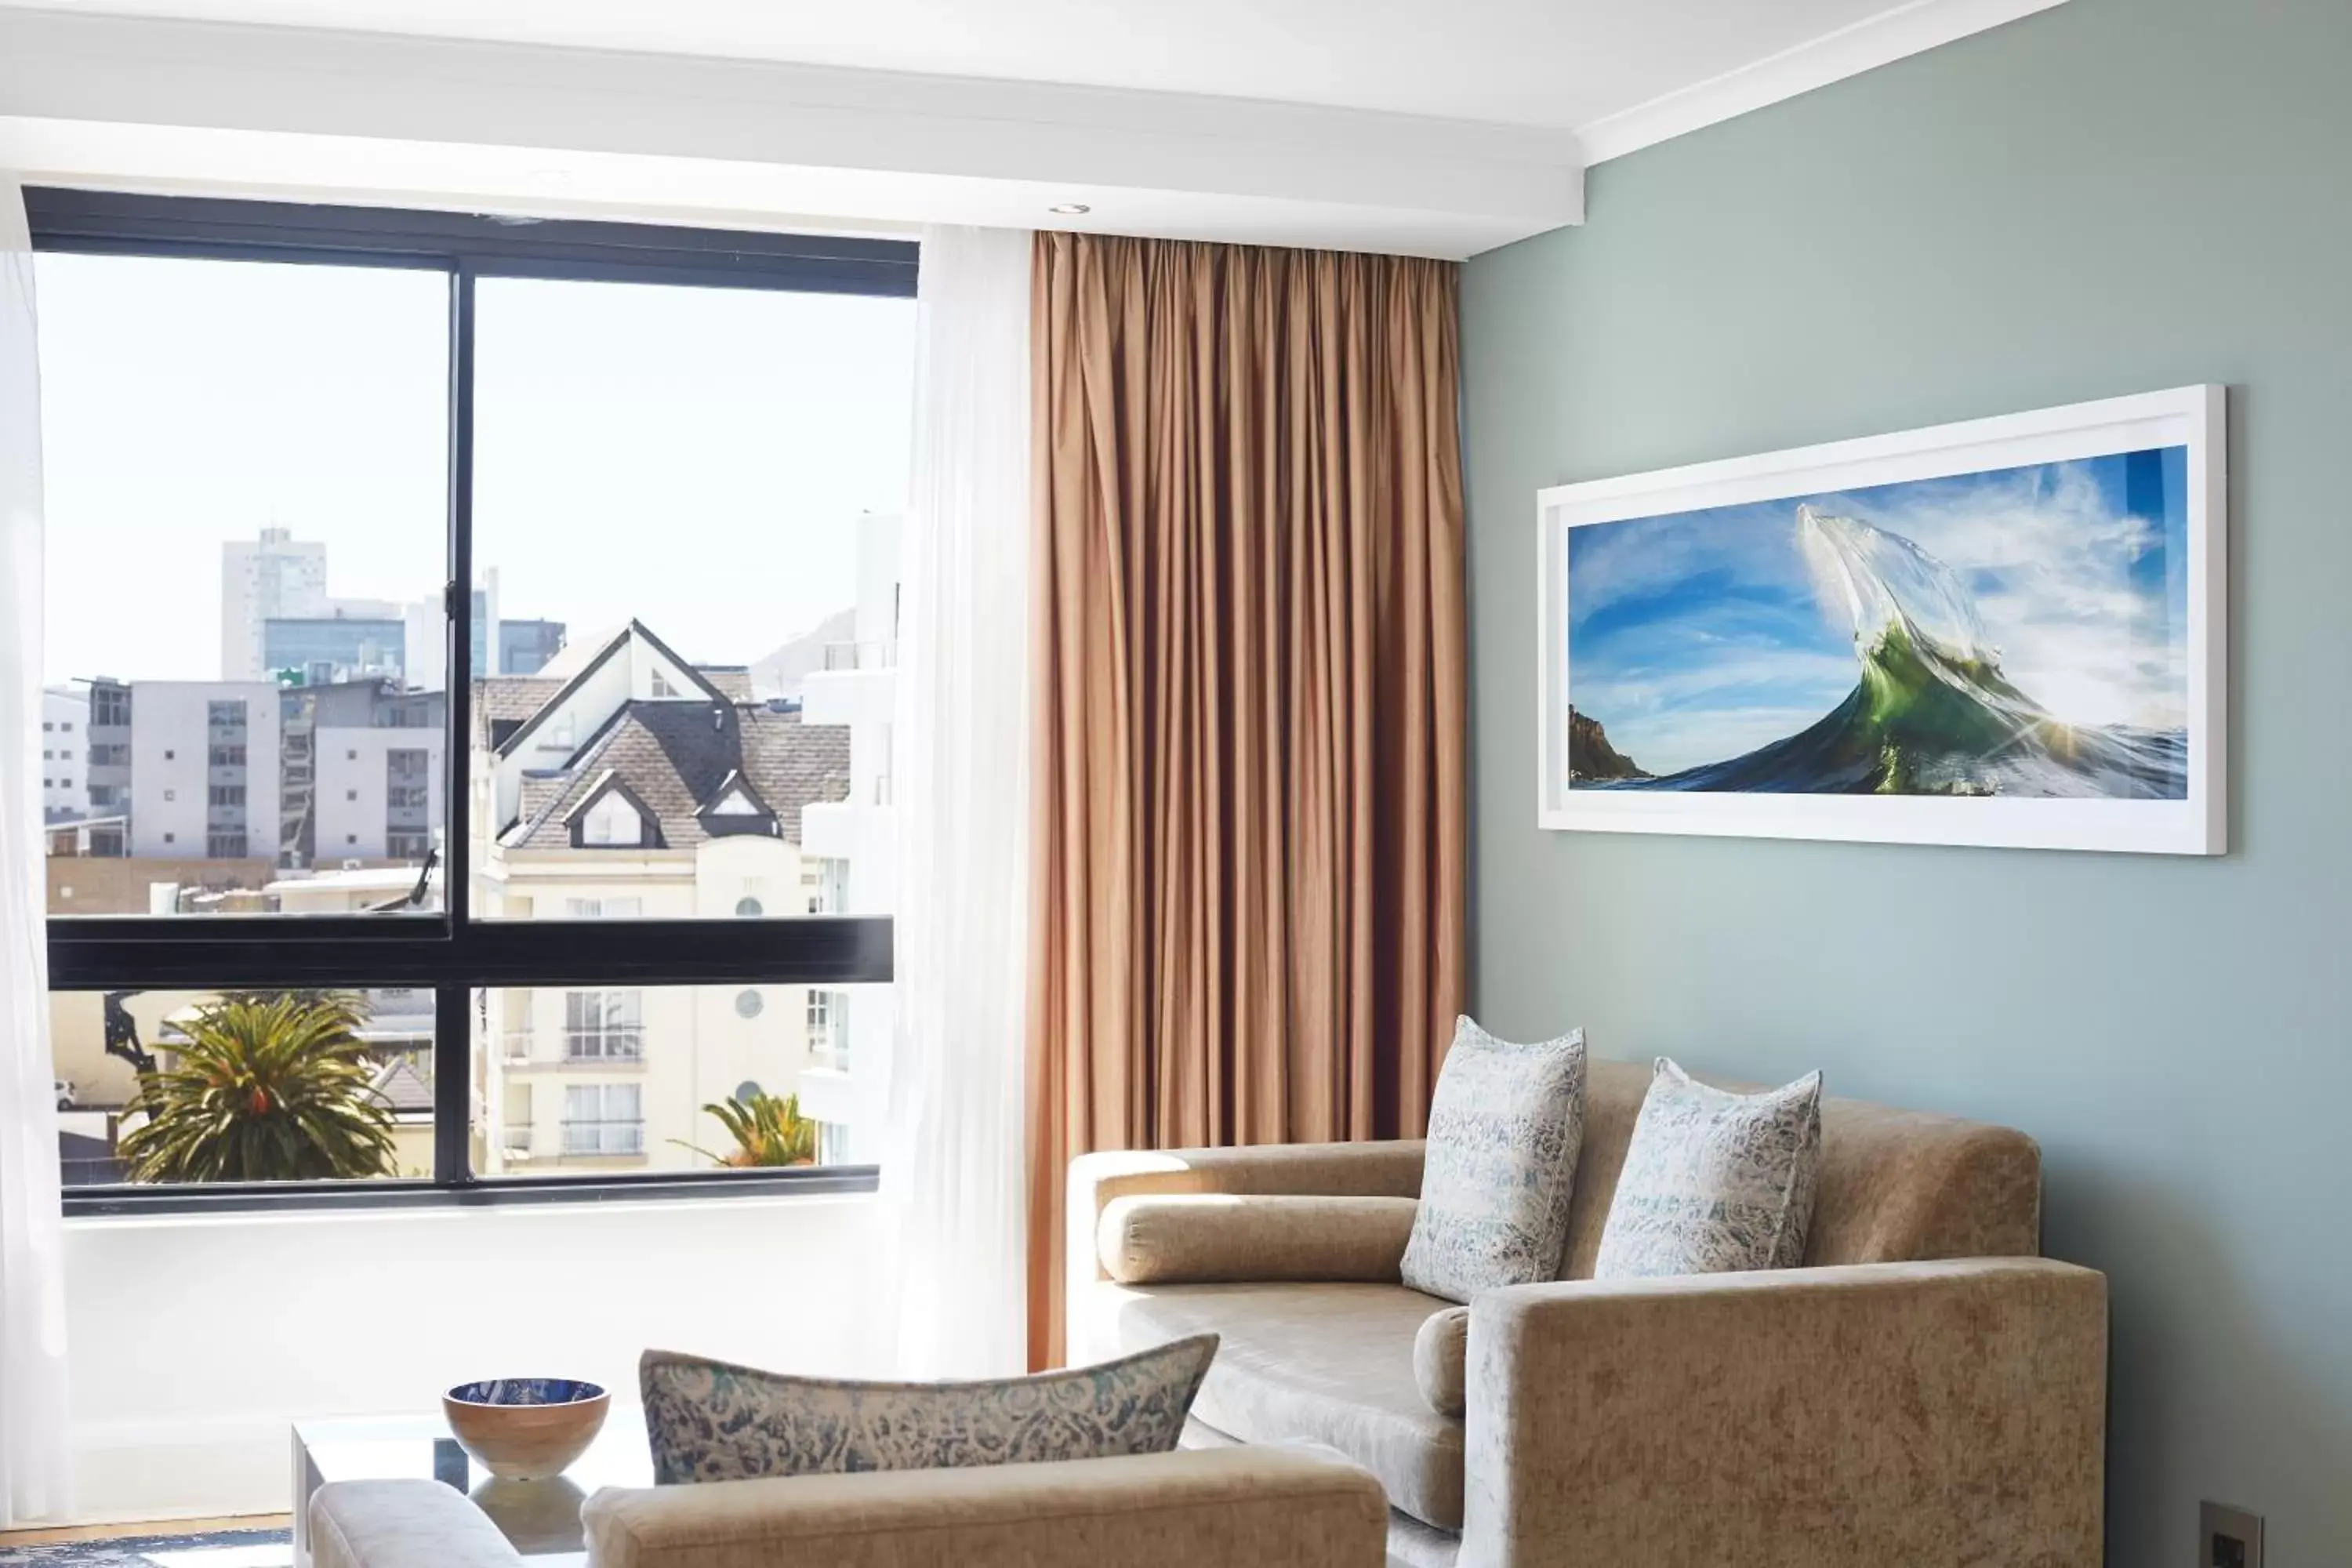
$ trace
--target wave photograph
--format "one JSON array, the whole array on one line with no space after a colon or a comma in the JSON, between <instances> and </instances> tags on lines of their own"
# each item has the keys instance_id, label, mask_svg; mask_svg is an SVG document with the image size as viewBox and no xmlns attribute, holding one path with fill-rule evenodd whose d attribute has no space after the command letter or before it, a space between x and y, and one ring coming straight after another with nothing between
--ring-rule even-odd
<instances>
[{"instance_id":1,"label":"wave photograph","mask_svg":"<svg viewBox=\"0 0 2352 1568\"><path fill-rule=\"evenodd\" d=\"M2188 794L2184 448L2175 447L1597 525L1572 531L1570 542L1568 759L1572 790L2183 800Z\"/></svg>"}]
</instances>

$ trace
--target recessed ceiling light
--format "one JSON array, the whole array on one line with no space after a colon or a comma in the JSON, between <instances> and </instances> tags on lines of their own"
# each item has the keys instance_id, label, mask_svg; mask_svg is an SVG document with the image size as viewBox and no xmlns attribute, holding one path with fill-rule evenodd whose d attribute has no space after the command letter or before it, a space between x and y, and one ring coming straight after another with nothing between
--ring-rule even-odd
<instances>
[{"instance_id":1,"label":"recessed ceiling light","mask_svg":"<svg viewBox=\"0 0 2352 1568\"><path fill-rule=\"evenodd\" d=\"M1065 203L1053 205L1048 210L1052 215L1075 216L1086 215L1091 211L1090 205L1079 203Z\"/></svg>"}]
</instances>

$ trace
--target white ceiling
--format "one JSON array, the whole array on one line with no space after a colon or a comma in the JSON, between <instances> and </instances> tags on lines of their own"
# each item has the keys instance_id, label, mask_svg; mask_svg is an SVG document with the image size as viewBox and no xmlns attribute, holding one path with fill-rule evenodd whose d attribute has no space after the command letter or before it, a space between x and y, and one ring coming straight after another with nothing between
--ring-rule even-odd
<instances>
[{"instance_id":1,"label":"white ceiling","mask_svg":"<svg viewBox=\"0 0 2352 1568\"><path fill-rule=\"evenodd\" d=\"M37 0L42 9L243 22L806 63L876 69L1239 97L1576 131L1883 15L1917 7L1882 0Z\"/></svg>"},{"instance_id":2,"label":"white ceiling","mask_svg":"<svg viewBox=\"0 0 2352 1568\"><path fill-rule=\"evenodd\" d=\"M777 227L870 228L927 222L1066 226L1120 233L1461 258L1582 219L1585 167L2061 3L2054 0L0 0L0 166L47 183Z\"/></svg>"}]
</instances>

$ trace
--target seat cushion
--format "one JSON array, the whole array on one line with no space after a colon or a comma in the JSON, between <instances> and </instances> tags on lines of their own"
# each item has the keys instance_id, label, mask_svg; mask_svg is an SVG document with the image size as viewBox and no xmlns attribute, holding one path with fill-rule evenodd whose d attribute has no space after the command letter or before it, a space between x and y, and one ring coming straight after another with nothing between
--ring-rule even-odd
<instances>
[{"instance_id":1,"label":"seat cushion","mask_svg":"<svg viewBox=\"0 0 2352 1568\"><path fill-rule=\"evenodd\" d=\"M1201 1422L1246 1443L1318 1442L1335 1448L1380 1477L1392 1506L1433 1526L1458 1531L1463 1518L1464 1425L1430 1408L1414 1376L1414 1344L1423 1321L1449 1303L1401 1286L1358 1283L1253 1283L1119 1288L1115 1317L1119 1345L1128 1352L1206 1331L1220 1335L1221 1346L1192 1407Z\"/></svg>"}]
</instances>

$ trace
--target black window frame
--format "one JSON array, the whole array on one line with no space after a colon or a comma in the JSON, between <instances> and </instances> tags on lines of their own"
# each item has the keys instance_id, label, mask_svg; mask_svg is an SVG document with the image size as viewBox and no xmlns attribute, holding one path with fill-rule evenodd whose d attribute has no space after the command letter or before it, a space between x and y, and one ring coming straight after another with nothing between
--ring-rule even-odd
<instances>
[{"instance_id":1,"label":"black window frame","mask_svg":"<svg viewBox=\"0 0 2352 1568\"><path fill-rule=\"evenodd\" d=\"M449 279L446 618L447 698L441 911L409 914L48 918L47 942L51 991L415 986L435 993L435 1160L432 1178L73 1188L62 1199L68 1215L229 1212L240 1210L632 1201L875 1190L875 1166L482 1177L470 1169L472 998L477 988L887 984L892 978L892 921L887 917L478 921L471 919L472 531L475 293L479 278L646 283L913 299L919 249L913 241L29 187L23 193L36 251L438 270Z\"/></svg>"}]
</instances>

